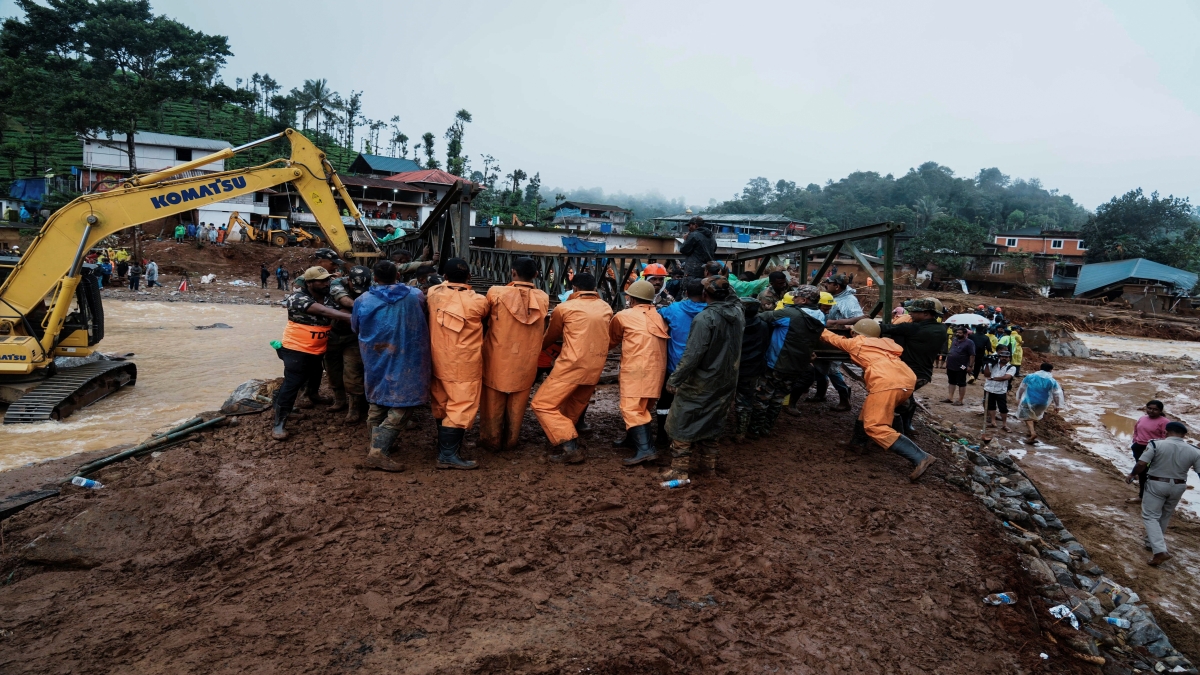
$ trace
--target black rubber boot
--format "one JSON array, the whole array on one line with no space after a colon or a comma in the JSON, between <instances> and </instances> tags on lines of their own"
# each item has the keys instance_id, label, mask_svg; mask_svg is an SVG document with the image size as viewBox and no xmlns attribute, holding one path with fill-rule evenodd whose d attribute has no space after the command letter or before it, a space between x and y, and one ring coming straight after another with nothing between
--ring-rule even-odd
<instances>
[{"instance_id":1,"label":"black rubber boot","mask_svg":"<svg viewBox=\"0 0 1200 675\"><path fill-rule=\"evenodd\" d=\"M658 458L658 452L650 442L649 433L649 424L645 424L629 429L627 436L632 439L632 443L636 452L635 457L623 459L623 464L627 466L633 466L648 461L654 460Z\"/></svg>"},{"instance_id":2,"label":"black rubber boot","mask_svg":"<svg viewBox=\"0 0 1200 675\"><path fill-rule=\"evenodd\" d=\"M344 419L344 424L356 424L360 423L365 419L369 406L365 396L361 395L350 395L348 401L347 413Z\"/></svg>"},{"instance_id":3,"label":"black rubber boot","mask_svg":"<svg viewBox=\"0 0 1200 675\"><path fill-rule=\"evenodd\" d=\"M400 463L391 458L391 448L399 434L398 430L382 427L374 427L371 431L371 442L367 460L368 465L386 472L401 472L405 469Z\"/></svg>"},{"instance_id":4,"label":"black rubber boot","mask_svg":"<svg viewBox=\"0 0 1200 675\"><path fill-rule=\"evenodd\" d=\"M903 434L912 436L911 435L915 434L915 430L913 426L913 419L917 410L917 404L911 397L907 402L898 408L897 411L902 421L902 430L898 430Z\"/></svg>"},{"instance_id":5,"label":"black rubber boot","mask_svg":"<svg viewBox=\"0 0 1200 675\"><path fill-rule=\"evenodd\" d=\"M462 459L459 455L460 448L466 430L452 427L439 426L438 441L439 453L436 466L439 469L459 469L468 470L477 468L477 462Z\"/></svg>"},{"instance_id":6,"label":"black rubber boot","mask_svg":"<svg viewBox=\"0 0 1200 675\"><path fill-rule=\"evenodd\" d=\"M856 420L851 438L845 442L845 446L849 449L862 450L869 448L870 444L870 439L865 432L865 428L864 423L860 420Z\"/></svg>"},{"instance_id":7,"label":"black rubber boot","mask_svg":"<svg viewBox=\"0 0 1200 675\"><path fill-rule=\"evenodd\" d=\"M914 465L914 469L909 478L913 482L919 479L926 469L936 461L936 457L926 453L913 441L906 436L900 435L888 449L902 456Z\"/></svg>"},{"instance_id":8,"label":"black rubber boot","mask_svg":"<svg viewBox=\"0 0 1200 675\"><path fill-rule=\"evenodd\" d=\"M344 389L333 389L333 400L331 405L326 409L331 412L339 412L347 409L347 396Z\"/></svg>"},{"instance_id":9,"label":"black rubber boot","mask_svg":"<svg viewBox=\"0 0 1200 675\"><path fill-rule=\"evenodd\" d=\"M561 446L562 450L560 454L549 455L549 460L558 463L575 464L585 462L584 452L578 446L577 439L572 439L564 442Z\"/></svg>"},{"instance_id":10,"label":"black rubber boot","mask_svg":"<svg viewBox=\"0 0 1200 675\"><path fill-rule=\"evenodd\" d=\"M631 434L632 430L628 430L624 436L619 439L612 441L612 447L615 449L624 448L637 449Z\"/></svg>"},{"instance_id":11,"label":"black rubber boot","mask_svg":"<svg viewBox=\"0 0 1200 675\"><path fill-rule=\"evenodd\" d=\"M285 423L289 413L276 406L274 410L274 419L272 437L276 440L286 440L289 434L285 428Z\"/></svg>"}]
</instances>

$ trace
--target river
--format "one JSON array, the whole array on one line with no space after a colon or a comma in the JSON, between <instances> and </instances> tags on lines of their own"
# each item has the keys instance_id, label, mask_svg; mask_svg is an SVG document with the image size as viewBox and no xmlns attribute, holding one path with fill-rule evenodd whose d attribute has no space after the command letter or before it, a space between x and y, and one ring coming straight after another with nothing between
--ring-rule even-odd
<instances>
[{"instance_id":1,"label":"river","mask_svg":"<svg viewBox=\"0 0 1200 675\"><path fill-rule=\"evenodd\" d=\"M154 431L168 428L205 410L216 410L237 385L251 378L273 378L282 375L282 365L269 343L280 336L286 316L281 308L255 305L113 301L105 301L106 335L100 346L107 353L132 353L138 368L138 383L75 413L64 422L50 421L24 425L0 425L0 470L81 452L142 441ZM197 330L196 326L224 323L232 328Z\"/></svg>"}]
</instances>

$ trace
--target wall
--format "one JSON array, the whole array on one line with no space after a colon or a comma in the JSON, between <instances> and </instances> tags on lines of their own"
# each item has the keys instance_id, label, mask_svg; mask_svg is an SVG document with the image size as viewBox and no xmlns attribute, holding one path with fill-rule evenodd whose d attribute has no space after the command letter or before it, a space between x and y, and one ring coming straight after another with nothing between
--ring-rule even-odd
<instances>
[{"instance_id":1,"label":"wall","mask_svg":"<svg viewBox=\"0 0 1200 675\"><path fill-rule=\"evenodd\" d=\"M124 150L125 144L114 138L113 144L118 147L110 147L90 140L84 142L83 155L84 166L102 170L107 169L128 172L128 158ZM175 160L175 147L155 146L135 143L135 152L136 166L139 173L162 170L185 162ZM200 171L213 172L224 170L224 160L201 166ZM216 151L194 150L192 156L197 159Z\"/></svg>"},{"instance_id":2,"label":"wall","mask_svg":"<svg viewBox=\"0 0 1200 675\"><path fill-rule=\"evenodd\" d=\"M1051 248L1051 241L1061 239L1053 236L1039 237L1007 237L1002 234L996 236L995 243L1006 247L1008 239L1013 238L1017 239L1017 245L1008 249L1013 252L1032 253L1043 253L1049 255L1058 255L1079 257L1086 255L1086 249L1079 248L1080 238L1062 237L1063 245L1061 249Z\"/></svg>"}]
</instances>

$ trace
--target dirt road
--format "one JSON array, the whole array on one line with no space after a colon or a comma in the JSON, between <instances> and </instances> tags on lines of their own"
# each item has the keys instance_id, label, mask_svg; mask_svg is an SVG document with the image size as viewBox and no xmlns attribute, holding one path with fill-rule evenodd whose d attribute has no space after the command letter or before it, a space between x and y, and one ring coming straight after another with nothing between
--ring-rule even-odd
<instances>
[{"instance_id":1,"label":"dirt road","mask_svg":"<svg viewBox=\"0 0 1200 675\"><path fill-rule=\"evenodd\" d=\"M752 671L958 673L1083 672L1079 663L1039 637L1029 603L990 608L979 601L988 591L1009 590L1034 597L1016 576L1016 552L993 517L967 495L944 482L945 460L915 487L906 480L906 463L883 452L856 458L830 445L829 438L847 435L853 417L811 407L807 416L783 419L786 437L725 447L719 476L680 490L663 490L649 468L624 469L606 443L616 432L615 387L605 386L588 414L596 429L585 466L566 468L546 463L533 418L526 419L523 449L502 455L471 452L483 465L477 472L435 472L432 424L426 413L402 440L408 471L394 476L357 468L366 444L365 430L338 425L333 414L319 412L296 424L294 441L272 442L265 415L213 433L211 439L100 472L101 492L72 489L5 522L0 611L0 670L7 673L74 672L748 672ZM924 431L919 439L945 459L944 447Z\"/></svg>"}]
</instances>

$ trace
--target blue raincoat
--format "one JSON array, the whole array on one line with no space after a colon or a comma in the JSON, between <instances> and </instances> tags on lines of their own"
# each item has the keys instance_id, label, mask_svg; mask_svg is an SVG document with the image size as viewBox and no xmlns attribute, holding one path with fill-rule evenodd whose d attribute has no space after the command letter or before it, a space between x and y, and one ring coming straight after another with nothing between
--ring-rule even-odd
<instances>
[{"instance_id":1,"label":"blue raincoat","mask_svg":"<svg viewBox=\"0 0 1200 675\"><path fill-rule=\"evenodd\" d=\"M782 318L771 323L772 329L771 340L767 355L767 368L773 369L785 343L787 334L790 328L790 319ZM826 321L826 315L820 310L801 308L803 312L818 320L824 325Z\"/></svg>"},{"instance_id":2,"label":"blue raincoat","mask_svg":"<svg viewBox=\"0 0 1200 675\"><path fill-rule=\"evenodd\" d=\"M690 299L686 299L661 308L659 312L668 326L669 336L667 358L667 374L674 373L685 348L693 319L698 314L707 306L703 303L696 302Z\"/></svg>"},{"instance_id":3,"label":"blue raincoat","mask_svg":"<svg viewBox=\"0 0 1200 675\"><path fill-rule=\"evenodd\" d=\"M364 366L364 389L368 401L377 405L397 408L423 405L429 401L431 361L429 330L423 304L423 294L417 289L398 283L393 285L375 285L355 301L352 314L351 328L358 333L360 351Z\"/></svg>"}]
</instances>

